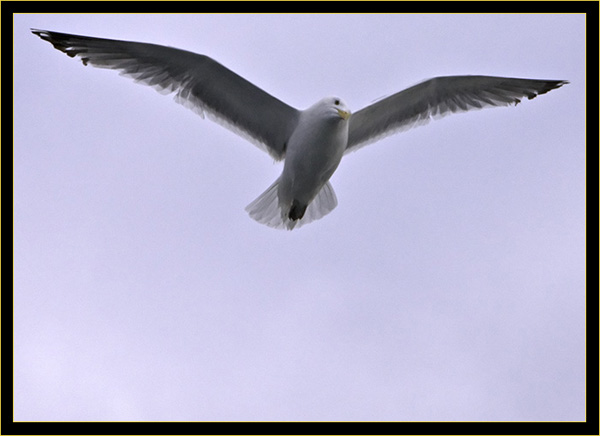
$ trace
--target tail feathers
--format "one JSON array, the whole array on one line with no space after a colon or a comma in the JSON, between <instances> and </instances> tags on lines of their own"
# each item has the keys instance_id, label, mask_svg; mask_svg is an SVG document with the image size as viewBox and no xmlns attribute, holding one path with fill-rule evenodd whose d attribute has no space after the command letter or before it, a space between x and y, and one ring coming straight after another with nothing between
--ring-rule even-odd
<instances>
[{"instance_id":1,"label":"tail feathers","mask_svg":"<svg viewBox=\"0 0 600 436\"><path fill-rule=\"evenodd\" d=\"M291 204L280 204L278 194L279 178L271 186L256 199L246 207L246 210L252 218L258 222L274 228L285 229L291 230L300 227L305 224L319 219L331 212L337 205L337 199L334 191L329 181L324 185L315 198L308 206L302 218L297 220L293 220L289 218Z\"/></svg>"},{"instance_id":2,"label":"tail feathers","mask_svg":"<svg viewBox=\"0 0 600 436\"><path fill-rule=\"evenodd\" d=\"M271 186L245 208L251 217L258 222L274 228L285 228L285 224L283 221L279 207L278 192L279 179L277 179Z\"/></svg>"},{"instance_id":3,"label":"tail feathers","mask_svg":"<svg viewBox=\"0 0 600 436\"><path fill-rule=\"evenodd\" d=\"M323 217L332 211L337 205L337 199L333 188L329 182L327 182L321 189L315 198L308 206L304 215L300 221L299 219L297 226L317 220Z\"/></svg>"}]
</instances>

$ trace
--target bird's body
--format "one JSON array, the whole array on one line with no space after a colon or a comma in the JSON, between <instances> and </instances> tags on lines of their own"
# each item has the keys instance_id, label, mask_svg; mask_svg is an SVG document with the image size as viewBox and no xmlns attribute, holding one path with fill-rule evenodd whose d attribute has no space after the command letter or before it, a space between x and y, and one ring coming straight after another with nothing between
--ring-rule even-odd
<instances>
[{"instance_id":1,"label":"bird's body","mask_svg":"<svg viewBox=\"0 0 600 436\"><path fill-rule=\"evenodd\" d=\"M320 101L302 113L300 122L298 127L291 136L286 151L286 157L280 183L289 187L289 191L293 200L297 200L306 205L314 198L323 184L327 182L338 166L344 153L347 143L349 122L345 119L340 117L336 108L341 106L343 111L347 113L347 109L341 100L331 97ZM298 185L302 185L306 189L299 189ZM285 193L286 189L280 192Z\"/></svg>"},{"instance_id":2,"label":"bird's body","mask_svg":"<svg viewBox=\"0 0 600 436\"><path fill-rule=\"evenodd\" d=\"M372 104L352 114L339 97L326 97L304 111L298 110L277 99L210 58L186 51L158 45L89 37L32 29L33 33L53 44L55 48L94 66L115 69L164 93L176 92L176 101L213 119L256 144L277 160L285 159L282 174L270 187L246 208L252 218L271 227L292 229L322 217L335 208L337 200L329 179L337 168L344 154L398 131L427 122L433 118L451 113L486 107L519 103L523 97L532 98L568 83L561 80L522 79L486 76L452 76L430 79Z\"/></svg>"},{"instance_id":3,"label":"bird's body","mask_svg":"<svg viewBox=\"0 0 600 436\"><path fill-rule=\"evenodd\" d=\"M296 222L303 217L305 210L328 181L338 166L344 153L347 143L349 122L343 118L339 116L338 107L344 112L350 114L342 101L337 98L331 97L322 100L302 113L299 125L290 138L287 148L283 171L279 180L278 196L282 213L285 218L288 204L292 210L287 214L290 219L288 226ZM334 202L331 208L336 207Z\"/></svg>"},{"instance_id":4,"label":"bird's body","mask_svg":"<svg viewBox=\"0 0 600 436\"><path fill-rule=\"evenodd\" d=\"M290 229L303 222L303 217L308 214L304 222L309 222L330 212L337 204L337 200L328 181L338 166L346 149L349 124L347 120L350 114L342 100L336 97L327 97L301 113L298 126L291 135L287 146L284 166L281 176L266 191L247 207L250 216L259 222L274 227L284 227Z\"/></svg>"}]
</instances>

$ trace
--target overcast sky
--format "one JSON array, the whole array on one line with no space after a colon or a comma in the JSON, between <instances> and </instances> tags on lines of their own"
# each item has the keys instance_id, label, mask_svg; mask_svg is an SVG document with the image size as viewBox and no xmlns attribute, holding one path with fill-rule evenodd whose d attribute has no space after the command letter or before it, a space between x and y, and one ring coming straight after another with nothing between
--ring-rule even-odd
<instances>
[{"instance_id":1,"label":"overcast sky","mask_svg":"<svg viewBox=\"0 0 600 436\"><path fill-rule=\"evenodd\" d=\"M584 24L583 15L15 15L14 184L15 420L584 420L584 210ZM340 205L327 217L291 232L272 229L252 221L243 209L276 179L283 167L251 143L152 90L108 70L85 67L29 32L29 27L95 36L157 43L206 54L292 106L303 109L327 95L339 94L354 111L380 98L437 75L474 74L569 80L571 84L514 107L489 109L451 116L388 138L345 156L331 180Z\"/></svg>"}]
</instances>

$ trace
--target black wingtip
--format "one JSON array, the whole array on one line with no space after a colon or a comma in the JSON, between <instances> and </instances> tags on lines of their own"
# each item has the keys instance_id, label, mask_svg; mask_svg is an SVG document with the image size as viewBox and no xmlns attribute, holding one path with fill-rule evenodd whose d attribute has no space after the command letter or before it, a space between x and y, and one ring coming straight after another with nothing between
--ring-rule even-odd
<instances>
[{"instance_id":1,"label":"black wingtip","mask_svg":"<svg viewBox=\"0 0 600 436\"><path fill-rule=\"evenodd\" d=\"M47 31L44 30L31 28L31 32L36 35L43 39L46 35L43 36L43 34L47 34Z\"/></svg>"},{"instance_id":2,"label":"black wingtip","mask_svg":"<svg viewBox=\"0 0 600 436\"><path fill-rule=\"evenodd\" d=\"M564 85L571 83L566 80L544 80L544 86L540 89L534 92L530 95L527 95L527 98L530 100L540 95L547 93L552 90L557 89Z\"/></svg>"},{"instance_id":3,"label":"black wingtip","mask_svg":"<svg viewBox=\"0 0 600 436\"><path fill-rule=\"evenodd\" d=\"M31 32L36 35L45 40L48 40L52 38L52 34L54 34L57 32L47 31L47 30L31 28Z\"/></svg>"},{"instance_id":4,"label":"black wingtip","mask_svg":"<svg viewBox=\"0 0 600 436\"><path fill-rule=\"evenodd\" d=\"M570 82L566 80L557 80L553 81L548 81L548 85L546 88L539 92L539 94L542 94L550 91L551 90L559 88L564 85L569 84Z\"/></svg>"},{"instance_id":5,"label":"black wingtip","mask_svg":"<svg viewBox=\"0 0 600 436\"><path fill-rule=\"evenodd\" d=\"M66 54L71 57L75 57L82 50L73 50L71 41L73 37L84 38L88 38L57 32L44 30L31 28L31 32L36 35L42 39L52 44L54 48ZM86 64L85 60L83 64Z\"/></svg>"}]
</instances>

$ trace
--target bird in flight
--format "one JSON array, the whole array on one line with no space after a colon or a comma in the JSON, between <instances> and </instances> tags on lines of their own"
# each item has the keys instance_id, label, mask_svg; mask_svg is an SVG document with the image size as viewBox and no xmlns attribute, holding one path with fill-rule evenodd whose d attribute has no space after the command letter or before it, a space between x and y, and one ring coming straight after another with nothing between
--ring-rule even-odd
<instances>
[{"instance_id":1,"label":"bird in flight","mask_svg":"<svg viewBox=\"0 0 600 436\"><path fill-rule=\"evenodd\" d=\"M245 208L253 219L271 227L290 230L323 217L336 207L337 199L329 180L345 154L391 134L448 114L486 107L516 105L524 98L532 99L568 83L564 80L544 80L471 75L438 77L430 79L387 97L353 113L341 98L334 96L323 98L305 110L299 110L274 97L209 57L183 50L154 44L81 36L31 28L33 33L71 57L77 57L86 65L117 70L139 82L153 87L163 94L174 94L177 102L217 122L257 145L276 160L284 160L283 170L279 178L262 194Z\"/></svg>"}]
</instances>

